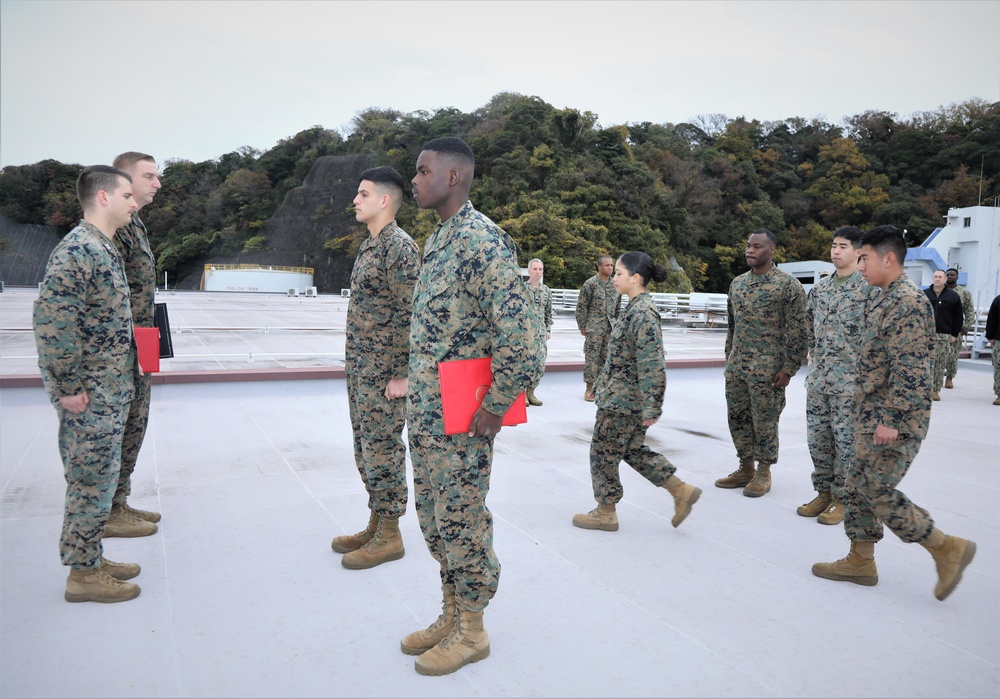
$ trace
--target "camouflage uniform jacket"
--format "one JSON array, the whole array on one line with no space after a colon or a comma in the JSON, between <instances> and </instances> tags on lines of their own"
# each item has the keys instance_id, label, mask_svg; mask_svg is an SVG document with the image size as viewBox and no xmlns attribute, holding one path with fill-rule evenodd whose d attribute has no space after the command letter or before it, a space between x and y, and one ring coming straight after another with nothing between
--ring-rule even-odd
<instances>
[{"instance_id":1,"label":"camouflage uniform jacket","mask_svg":"<svg viewBox=\"0 0 1000 699\"><path fill-rule=\"evenodd\" d=\"M347 373L390 378L406 378L408 369L410 324L413 292L420 266L420 251L412 238L393 221L384 226L377 237L370 236L362 243L352 270L350 284L351 292L346 323L345 368Z\"/></svg>"},{"instance_id":2,"label":"camouflage uniform jacket","mask_svg":"<svg viewBox=\"0 0 1000 699\"><path fill-rule=\"evenodd\" d=\"M964 287L956 284L956 287L948 287L960 295L964 317L964 322L962 328L962 335L966 334L974 327L976 320L975 304L971 293Z\"/></svg>"},{"instance_id":3,"label":"camouflage uniform jacket","mask_svg":"<svg viewBox=\"0 0 1000 699\"><path fill-rule=\"evenodd\" d=\"M639 415L643 419L657 419L661 416L666 384L666 377L661 322L659 313L650 294L646 291L631 298L628 305L614 325L609 340L608 355L595 387L596 404L598 408L629 414Z\"/></svg>"},{"instance_id":4,"label":"camouflage uniform jacket","mask_svg":"<svg viewBox=\"0 0 1000 699\"><path fill-rule=\"evenodd\" d=\"M610 332L613 322L619 315L621 300L621 295L616 294L613 283L610 279L606 282L602 280L599 275L595 275L585 282L579 294L575 314L577 324L580 331L589 334L602 335Z\"/></svg>"},{"instance_id":5,"label":"camouflage uniform jacket","mask_svg":"<svg viewBox=\"0 0 1000 699\"><path fill-rule=\"evenodd\" d=\"M528 283L527 288L538 316L543 322L540 332L543 335L551 330L553 323L552 300L551 290L542 282L537 288Z\"/></svg>"},{"instance_id":6,"label":"camouflage uniform jacket","mask_svg":"<svg viewBox=\"0 0 1000 699\"><path fill-rule=\"evenodd\" d=\"M132 401L133 394L132 367L135 361L128 285L123 268L123 262L109 239L92 224L82 220L79 225L63 238L51 254L43 281L33 308L33 326L42 379L51 400L56 404L61 397L74 396L86 392L91 400L106 405Z\"/></svg>"},{"instance_id":7,"label":"camouflage uniform jacket","mask_svg":"<svg viewBox=\"0 0 1000 699\"><path fill-rule=\"evenodd\" d=\"M809 330L804 289L797 279L773 265L765 274L757 275L750 270L734 279L730 287L728 299L728 331L725 346L726 372L744 378L770 382L777 371L783 371L790 376L794 375L806 358L809 342Z\"/></svg>"},{"instance_id":8,"label":"camouflage uniform jacket","mask_svg":"<svg viewBox=\"0 0 1000 699\"><path fill-rule=\"evenodd\" d=\"M855 390L857 350L864 325L864 317L866 301L870 295L881 293L880 288L870 286L856 269L839 287L834 285L835 274L823 279L813 287L808 296L807 313L809 323L811 366L805 383L807 390L826 395L853 395Z\"/></svg>"},{"instance_id":9,"label":"camouflage uniform jacket","mask_svg":"<svg viewBox=\"0 0 1000 699\"><path fill-rule=\"evenodd\" d=\"M931 403L935 330L933 309L925 294L903 273L889 285L884 293L871 296L866 306L866 320L858 355L858 389L854 400L858 417L857 428L865 432L872 432L880 424L918 439L923 439L929 427Z\"/></svg>"},{"instance_id":10,"label":"camouflage uniform jacket","mask_svg":"<svg viewBox=\"0 0 1000 699\"><path fill-rule=\"evenodd\" d=\"M131 222L117 231L114 239L114 243L124 261L124 268L129 287L133 322L136 327L153 327L155 323L155 303L156 265L145 227L137 213L133 213Z\"/></svg>"},{"instance_id":11,"label":"camouflage uniform jacket","mask_svg":"<svg viewBox=\"0 0 1000 699\"><path fill-rule=\"evenodd\" d=\"M493 382L482 403L483 408L495 415L502 415L517 396L527 387L537 384L544 368L544 353L539 345L539 320L532 306L526 283L521 279L515 244L509 235L467 201L452 217L440 223L425 243L423 261L414 292L410 334L409 379L407 413L408 430L413 434L444 435L437 364L442 361L492 357Z\"/></svg>"}]
</instances>

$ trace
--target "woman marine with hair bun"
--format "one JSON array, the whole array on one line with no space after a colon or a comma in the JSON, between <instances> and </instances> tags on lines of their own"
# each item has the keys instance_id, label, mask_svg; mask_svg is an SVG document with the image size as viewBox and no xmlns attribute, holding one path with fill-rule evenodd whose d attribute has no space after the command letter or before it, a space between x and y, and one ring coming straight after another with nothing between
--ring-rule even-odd
<instances>
[{"instance_id":1,"label":"woman marine with hair bun","mask_svg":"<svg viewBox=\"0 0 1000 699\"><path fill-rule=\"evenodd\" d=\"M597 412L590 452L590 462L593 490L598 507L588 513L573 516L573 525L583 528L617 532L619 526L615 506L624 496L619 474L619 464L624 461L654 485L667 489L675 499L675 513L671 523L675 528L685 519L701 493L700 489L682 481L674 475L676 468L662 455L649 449L644 443L646 432L661 416L666 384L666 376L660 316L647 289L650 280L661 282L667 278L667 268L653 262L645 252L634 251L623 254L616 262L613 282L617 293L628 295L629 303L612 327L607 359L595 386Z\"/></svg>"}]
</instances>

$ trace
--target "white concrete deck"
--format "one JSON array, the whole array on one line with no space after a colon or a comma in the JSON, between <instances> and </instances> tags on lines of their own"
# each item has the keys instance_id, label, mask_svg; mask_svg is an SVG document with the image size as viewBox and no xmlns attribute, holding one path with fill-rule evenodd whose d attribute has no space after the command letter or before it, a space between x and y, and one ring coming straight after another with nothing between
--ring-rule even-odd
<instances>
[{"instance_id":1,"label":"white concrete deck","mask_svg":"<svg viewBox=\"0 0 1000 699\"><path fill-rule=\"evenodd\" d=\"M529 423L498 435L489 505L495 516L497 554L504 565L498 594L486 613L492 656L449 677L423 678L397 647L401 636L434 620L440 608L437 570L422 541L412 504L401 525L408 552L403 559L366 571L346 571L328 545L332 535L359 530L367 518L364 490L354 467L344 385L338 380L154 385L151 425L136 473L132 503L164 513L159 533L144 539L107 539L107 557L143 565L138 599L117 605L67 604L62 597L66 573L57 556L64 484L56 443L56 416L40 388L0 389L0 542L3 566L0 582L0 697L416 697L420 696L993 697L1000 695L1000 408L993 407L989 363L962 359L956 386L934 404L931 432L901 489L933 514L941 530L976 540L979 551L956 592L943 604L932 597L936 576L932 558L919 546L904 545L889 532L876 550L881 582L872 588L822 580L810 574L811 563L843 557L849 544L841 529L796 516L794 508L812 497L805 437L803 372L793 379L781 425L781 455L770 494L756 500L712 486L736 465L725 419L722 372L719 368L670 370L664 418L650 430L650 441L678 465L678 475L705 490L685 524L671 528L672 499L624 466L620 532L590 532L571 527L571 516L593 508L587 457L594 414L578 372L548 373L537 391L545 406L529 409ZM0 317L3 328L14 315L6 307Z\"/></svg>"}]
</instances>

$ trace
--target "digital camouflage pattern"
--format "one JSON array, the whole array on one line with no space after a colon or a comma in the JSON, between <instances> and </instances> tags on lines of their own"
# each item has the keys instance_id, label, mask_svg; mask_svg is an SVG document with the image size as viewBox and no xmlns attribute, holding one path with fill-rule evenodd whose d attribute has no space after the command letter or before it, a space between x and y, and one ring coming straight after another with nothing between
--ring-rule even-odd
<instances>
[{"instance_id":1,"label":"digital camouflage pattern","mask_svg":"<svg viewBox=\"0 0 1000 699\"><path fill-rule=\"evenodd\" d=\"M493 439L444 434L437 365L442 361L492 357L493 382L481 406L494 415L501 416L525 387L536 385L545 367L539 341L539 324L517 262L516 247L511 237L467 201L450 219L440 223L425 243L423 261L414 293L410 335L409 382L407 416L416 506L424 538L431 552L442 566L442 582L448 590L454 584L459 609L481 611L496 592L501 567L492 548L492 518L485 503L489 488Z\"/></svg>"},{"instance_id":2,"label":"digital camouflage pattern","mask_svg":"<svg viewBox=\"0 0 1000 699\"><path fill-rule=\"evenodd\" d=\"M399 517L405 513L407 502L405 446L401 437L406 417L406 399L386 399L384 392L387 383L394 378L406 378L408 369L410 321L413 291L420 265L419 247L394 221L386 225L375 238L370 235L361 245L351 273L351 294L347 314L345 350L345 368L356 465L368 494L370 510L384 517Z\"/></svg>"},{"instance_id":3,"label":"digital camouflage pattern","mask_svg":"<svg viewBox=\"0 0 1000 699\"><path fill-rule=\"evenodd\" d=\"M785 405L785 390L771 387L773 379L778 370L794 376L806 357L810 334L803 287L794 277L773 266L766 274L757 275L750 270L734 279L730 286L728 302L728 328L725 350L726 355L725 384L728 423L738 458L768 464L776 463L778 456L778 422Z\"/></svg>"},{"instance_id":4,"label":"digital camouflage pattern","mask_svg":"<svg viewBox=\"0 0 1000 699\"><path fill-rule=\"evenodd\" d=\"M661 416L666 384L666 375L660 317L650 293L642 293L633 297L612 328L606 362L595 387L596 404L598 408L590 450L590 466L595 499L600 503L615 504L622 499L623 491L618 470L623 461L659 488L677 469L663 456L644 445L647 428L641 421L648 419L657 419Z\"/></svg>"},{"instance_id":5,"label":"digital camouflage pattern","mask_svg":"<svg viewBox=\"0 0 1000 699\"><path fill-rule=\"evenodd\" d=\"M964 286L956 285L952 290L956 291L961 298L963 313L963 319L962 336L966 335L975 325L976 318L975 305L971 294ZM957 363L960 347L957 343L953 353L948 355L944 371L945 378L953 379L957 373Z\"/></svg>"},{"instance_id":6,"label":"digital camouflage pattern","mask_svg":"<svg viewBox=\"0 0 1000 699\"><path fill-rule=\"evenodd\" d=\"M594 275L585 282L579 294L575 314L576 321L579 331L585 332L584 353L585 362L584 373L584 381L591 385L595 383L603 368L607 354L607 345L613 322L618 316L620 311L621 295L617 294L611 280L603 281L599 275Z\"/></svg>"},{"instance_id":7,"label":"digital camouflage pattern","mask_svg":"<svg viewBox=\"0 0 1000 699\"><path fill-rule=\"evenodd\" d=\"M941 392L945 377L950 367L957 365L959 343L957 339L948 334L936 333L934 341L933 372L932 388L934 392ZM954 377L954 370L950 376Z\"/></svg>"},{"instance_id":8,"label":"digital camouflage pattern","mask_svg":"<svg viewBox=\"0 0 1000 699\"><path fill-rule=\"evenodd\" d=\"M820 280L812 289L807 298L807 317L810 341L810 370L805 382L807 391L806 406L807 442L814 468L811 477L816 492L831 492L838 500L843 498L845 473L854 454L853 395L855 390L857 352L864 324L865 306L868 296L882 292L864 280L859 271L855 271L837 286L835 274Z\"/></svg>"},{"instance_id":9,"label":"digital camouflage pattern","mask_svg":"<svg viewBox=\"0 0 1000 699\"><path fill-rule=\"evenodd\" d=\"M114 243L124 262L125 275L129 286L133 327L155 327L156 264L145 227L137 213L133 213L131 222L116 232ZM134 382L135 392L126 421L122 441L121 467L114 499L115 504L124 505L131 490L131 480L148 425L151 395L151 376L134 371Z\"/></svg>"},{"instance_id":10,"label":"digital camouflage pattern","mask_svg":"<svg viewBox=\"0 0 1000 699\"><path fill-rule=\"evenodd\" d=\"M59 416L59 448L67 484L63 527L59 545L61 562L74 568L91 569L100 566L102 536L119 476L123 427L133 392L134 349L128 287L121 258L109 239L89 222L81 221L52 251L33 311L33 327L42 380ZM71 413L60 406L59 398L74 396L87 392L90 402L82 413Z\"/></svg>"},{"instance_id":11,"label":"digital camouflage pattern","mask_svg":"<svg viewBox=\"0 0 1000 699\"><path fill-rule=\"evenodd\" d=\"M905 542L922 542L930 533L934 523L927 512L910 501L897 487L916 455L929 427L931 399L932 364L932 340L935 328L933 311L927 298L904 273L891 283L883 294L872 296L866 307L866 323L858 353L858 382L855 397L855 462L847 473L845 499L845 530L850 538L860 541L878 541L883 537L883 523ZM873 434L879 424L900 431L897 438L891 445L874 445Z\"/></svg>"},{"instance_id":12,"label":"digital camouflage pattern","mask_svg":"<svg viewBox=\"0 0 1000 699\"><path fill-rule=\"evenodd\" d=\"M594 388L597 408L638 416L640 420L657 419L661 416L666 384L665 360L660 317L651 295L645 291L632 298L611 331L607 359Z\"/></svg>"},{"instance_id":13,"label":"digital camouflage pattern","mask_svg":"<svg viewBox=\"0 0 1000 699\"><path fill-rule=\"evenodd\" d=\"M962 332L962 326L964 322L961 297L955 290L944 287L939 295L932 286L923 291L930 303L933 310L936 335L934 342L933 369L932 371L933 379L932 387L934 392L940 392L946 374L951 370L950 376L954 376L953 363L957 368L958 338Z\"/></svg>"},{"instance_id":14,"label":"digital camouflage pattern","mask_svg":"<svg viewBox=\"0 0 1000 699\"><path fill-rule=\"evenodd\" d=\"M526 286L537 317L542 321L539 325L539 339L543 365L547 357L547 345L546 334L551 331L553 323L552 298L551 289L541 282L537 288L528 283Z\"/></svg>"}]
</instances>

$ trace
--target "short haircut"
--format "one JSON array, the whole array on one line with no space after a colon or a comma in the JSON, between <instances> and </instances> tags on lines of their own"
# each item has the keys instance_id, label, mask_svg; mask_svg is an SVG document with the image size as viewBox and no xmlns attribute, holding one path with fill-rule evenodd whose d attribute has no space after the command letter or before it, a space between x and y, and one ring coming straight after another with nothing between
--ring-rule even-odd
<instances>
[{"instance_id":1,"label":"short haircut","mask_svg":"<svg viewBox=\"0 0 1000 699\"><path fill-rule=\"evenodd\" d=\"M130 170L140 161L148 161L156 164L155 159L151 155L139 152L130 151L121 154L116 157L112 163L113 167L126 171Z\"/></svg>"},{"instance_id":2,"label":"short haircut","mask_svg":"<svg viewBox=\"0 0 1000 699\"><path fill-rule=\"evenodd\" d=\"M475 163L475 156L470 146L460 138L451 136L432 139L424 144L422 150L435 152L440 155L460 160L465 162L474 169Z\"/></svg>"},{"instance_id":3,"label":"short haircut","mask_svg":"<svg viewBox=\"0 0 1000 699\"><path fill-rule=\"evenodd\" d=\"M907 246L902 232L896 227L892 225L881 225L862 235L862 245L869 245L879 256L884 258L888 252L894 253L898 262L902 264L905 259Z\"/></svg>"},{"instance_id":4,"label":"short haircut","mask_svg":"<svg viewBox=\"0 0 1000 699\"><path fill-rule=\"evenodd\" d=\"M754 230L750 236L759 234L764 235L767 237L771 245L777 246L777 240L775 234L769 230L765 228L761 228Z\"/></svg>"},{"instance_id":5,"label":"short haircut","mask_svg":"<svg viewBox=\"0 0 1000 699\"><path fill-rule=\"evenodd\" d=\"M957 268L948 268L948 269L944 271L949 272L955 272L957 275L958 273L958 272Z\"/></svg>"},{"instance_id":6,"label":"short haircut","mask_svg":"<svg viewBox=\"0 0 1000 699\"><path fill-rule=\"evenodd\" d=\"M532 258L528 263L528 265L529 269L531 265L536 262L543 265L544 269L544 265L543 261L538 258Z\"/></svg>"},{"instance_id":7,"label":"short haircut","mask_svg":"<svg viewBox=\"0 0 1000 699\"><path fill-rule=\"evenodd\" d=\"M603 255L599 257L598 257L595 265L599 267L603 260L607 259L608 260L614 261L613 257L609 255Z\"/></svg>"},{"instance_id":8,"label":"short haircut","mask_svg":"<svg viewBox=\"0 0 1000 699\"><path fill-rule=\"evenodd\" d=\"M402 199L404 191L404 181L400 173L393 168L385 165L365 170L359 177L359 183L367 180L378 186L392 190L392 194L393 198Z\"/></svg>"},{"instance_id":9,"label":"short haircut","mask_svg":"<svg viewBox=\"0 0 1000 699\"><path fill-rule=\"evenodd\" d=\"M833 235L834 238L842 238L849 241L854 249L859 249L862 245L861 240L864 233L861 229L854 226L842 226L835 231Z\"/></svg>"},{"instance_id":10,"label":"short haircut","mask_svg":"<svg viewBox=\"0 0 1000 699\"><path fill-rule=\"evenodd\" d=\"M82 208L86 211L92 207L92 203L98 192L102 190L110 192L116 191L120 185L118 178L123 178L131 183L132 179L127 173L115 167L104 165L95 165L84 168L78 177L76 184L77 198Z\"/></svg>"},{"instance_id":11,"label":"short haircut","mask_svg":"<svg viewBox=\"0 0 1000 699\"><path fill-rule=\"evenodd\" d=\"M668 271L663 265L655 264L652 259L647 253L639 251L631 251L622 255L619 260L623 267L631 274L639 274L642 280L643 287L648 286L650 279L657 282L661 282L666 280L668 276Z\"/></svg>"}]
</instances>

